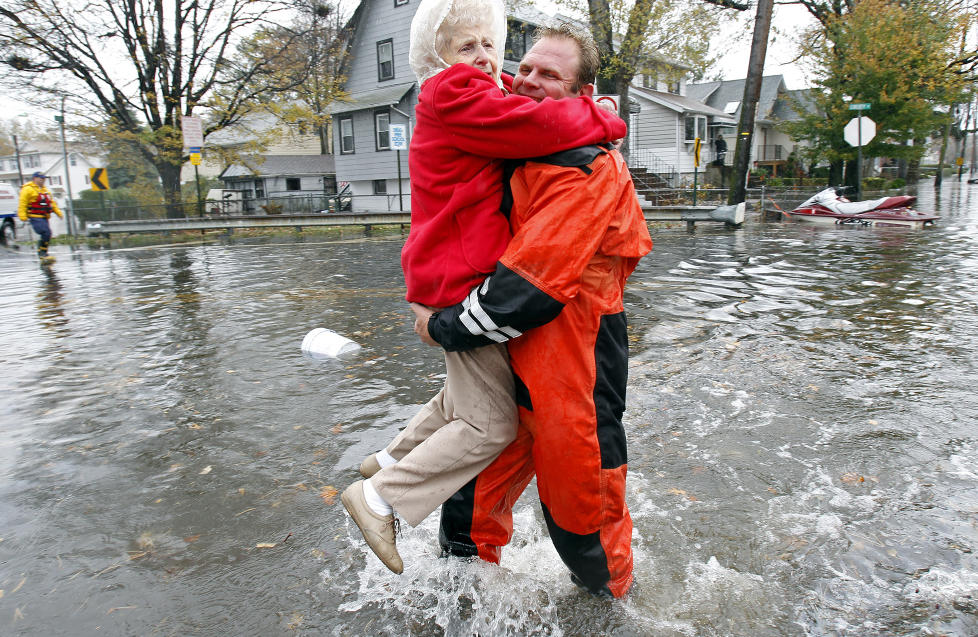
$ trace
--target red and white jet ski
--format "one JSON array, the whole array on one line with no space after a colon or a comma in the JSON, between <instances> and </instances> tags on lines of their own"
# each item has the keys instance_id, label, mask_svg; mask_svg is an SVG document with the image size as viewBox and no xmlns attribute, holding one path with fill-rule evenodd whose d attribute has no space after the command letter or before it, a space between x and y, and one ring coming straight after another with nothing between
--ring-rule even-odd
<instances>
[{"instance_id":1,"label":"red and white jet ski","mask_svg":"<svg viewBox=\"0 0 978 637\"><path fill-rule=\"evenodd\" d=\"M859 202L852 202L839 194L832 188L827 188L814 195L791 211L780 210L783 214L792 219L820 223L847 224L874 226L898 226L918 228L933 225L939 216L918 212L910 207L916 201L916 197L907 195L887 197Z\"/></svg>"}]
</instances>

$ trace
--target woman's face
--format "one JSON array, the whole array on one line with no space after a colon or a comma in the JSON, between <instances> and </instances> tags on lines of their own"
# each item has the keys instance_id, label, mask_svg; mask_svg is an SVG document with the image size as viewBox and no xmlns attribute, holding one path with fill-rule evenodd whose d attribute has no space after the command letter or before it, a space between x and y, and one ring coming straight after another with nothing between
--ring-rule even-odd
<instances>
[{"instance_id":1,"label":"woman's face","mask_svg":"<svg viewBox=\"0 0 978 637\"><path fill-rule=\"evenodd\" d=\"M470 27L461 29L457 34L452 37L443 58L450 64L463 63L483 71L493 77L498 79L498 56L491 37L485 30Z\"/></svg>"}]
</instances>

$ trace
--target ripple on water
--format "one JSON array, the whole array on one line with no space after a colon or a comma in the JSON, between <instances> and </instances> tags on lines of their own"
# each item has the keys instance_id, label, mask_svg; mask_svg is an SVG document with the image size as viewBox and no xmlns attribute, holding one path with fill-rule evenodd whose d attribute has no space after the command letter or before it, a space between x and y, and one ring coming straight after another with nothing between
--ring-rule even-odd
<instances>
[{"instance_id":1,"label":"ripple on water","mask_svg":"<svg viewBox=\"0 0 978 637\"><path fill-rule=\"evenodd\" d=\"M366 241L268 240L93 252L56 247L60 258L52 269L0 251L7 278L0 308L7 329L0 333L0 389L8 400L0 417L0 562L7 568L0 603L19 634L390 634L681 635L976 634L978 447L975 442L978 329L978 207L966 188L949 183L940 202L922 188L920 209L938 209L947 222L925 233L751 222L735 232L699 225L695 233L655 229L655 250L640 263L626 294L632 352L625 421L629 440L628 500L634 524L636 588L621 602L598 600L576 590L550 543L532 488L516 507L517 536L498 567L437 557L437 515L406 533L400 545L409 569L401 578L387 573L367 550L336 499L365 455L384 446L443 382L441 358L414 341L399 270L400 237ZM298 350L305 332L324 326L354 338L364 350L351 362L309 361Z\"/></svg>"}]
</instances>

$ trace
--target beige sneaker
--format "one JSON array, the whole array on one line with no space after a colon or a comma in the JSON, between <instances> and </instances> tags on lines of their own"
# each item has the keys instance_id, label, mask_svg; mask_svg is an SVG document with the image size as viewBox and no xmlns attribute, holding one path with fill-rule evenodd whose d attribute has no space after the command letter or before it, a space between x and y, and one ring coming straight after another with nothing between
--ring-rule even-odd
<instances>
[{"instance_id":1,"label":"beige sneaker","mask_svg":"<svg viewBox=\"0 0 978 637\"><path fill-rule=\"evenodd\" d=\"M399 574L403 572L403 563L395 544L395 528L398 523L393 515L381 516L372 511L366 501L363 492L363 480L358 480L345 489L341 496L342 501L350 516L360 529L368 545L383 563L393 572Z\"/></svg>"},{"instance_id":2,"label":"beige sneaker","mask_svg":"<svg viewBox=\"0 0 978 637\"><path fill-rule=\"evenodd\" d=\"M381 467L377 459L377 454L375 453L364 459L359 468L359 473L366 479L371 477L381 470Z\"/></svg>"}]
</instances>

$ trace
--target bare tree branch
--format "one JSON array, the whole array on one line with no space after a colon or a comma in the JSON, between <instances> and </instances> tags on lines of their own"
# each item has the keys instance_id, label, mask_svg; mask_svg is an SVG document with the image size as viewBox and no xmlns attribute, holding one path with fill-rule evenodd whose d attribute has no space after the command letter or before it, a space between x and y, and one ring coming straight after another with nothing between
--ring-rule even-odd
<instances>
[{"instance_id":1,"label":"bare tree branch","mask_svg":"<svg viewBox=\"0 0 978 637\"><path fill-rule=\"evenodd\" d=\"M294 88L295 78L279 78L269 71L284 50L270 51L266 57L232 61L237 44L260 28L277 28L294 14L297 4L291 0L90 0L81 4L71 0L5 0L0 9L0 84L23 93L28 86L27 102L43 103L48 90L66 96L78 109L97 109L120 131L140 141L140 152L158 169L168 203L178 200L180 167L185 160L179 119L208 107L207 135L238 120L262 97L250 84L264 74L270 79L261 85L265 96Z\"/></svg>"},{"instance_id":2,"label":"bare tree branch","mask_svg":"<svg viewBox=\"0 0 978 637\"><path fill-rule=\"evenodd\" d=\"M703 2L725 8L733 9L739 11L747 11L750 7L749 3L737 2L733 0L703 0Z\"/></svg>"}]
</instances>

